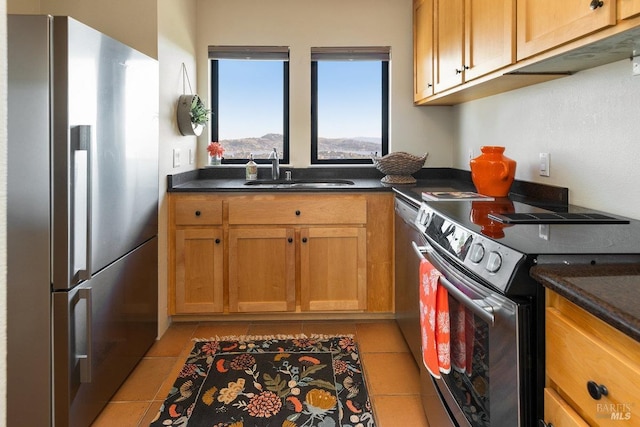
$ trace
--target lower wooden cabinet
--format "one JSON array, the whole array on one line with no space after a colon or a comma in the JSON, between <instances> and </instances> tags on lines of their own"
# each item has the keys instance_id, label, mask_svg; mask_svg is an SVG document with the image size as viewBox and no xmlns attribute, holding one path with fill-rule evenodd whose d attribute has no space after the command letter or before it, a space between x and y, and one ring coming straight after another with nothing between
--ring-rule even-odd
<instances>
[{"instance_id":1,"label":"lower wooden cabinet","mask_svg":"<svg viewBox=\"0 0 640 427\"><path fill-rule=\"evenodd\" d=\"M546 365L547 387L545 391L545 422L555 427L578 426L640 426L640 410L637 406L637 400L640 395L640 342L636 341L555 293L547 291L548 300L545 319L546 323Z\"/></svg>"},{"instance_id":2,"label":"lower wooden cabinet","mask_svg":"<svg viewBox=\"0 0 640 427\"><path fill-rule=\"evenodd\" d=\"M303 311L316 311L320 310L337 311L351 310L356 311L365 310L367 301L366 296L367 281L366 266L366 229L362 227L347 227L335 228L308 228L301 230L301 258L300 262L301 280L301 302Z\"/></svg>"},{"instance_id":3,"label":"lower wooden cabinet","mask_svg":"<svg viewBox=\"0 0 640 427\"><path fill-rule=\"evenodd\" d=\"M218 313L223 311L223 232L222 228L192 228L175 230L175 312L182 313Z\"/></svg>"},{"instance_id":4,"label":"lower wooden cabinet","mask_svg":"<svg viewBox=\"0 0 640 427\"><path fill-rule=\"evenodd\" d=\"M169 315L197 315L243 313L365 312L388 313L393 312L393 193L305 194L235 193L229 194L172 194L170 198L169 251Z\"/></svg>"},{"instance_id":5,"label":"lower wooden cabinet","mask_svg":"<svg viewBox=\"0 0 640 427\"><path fill-rule=\"evenodd\" d=\"M294 311L296 306L295 291L295 254L294 229L290 228L272 227L274 228L233 228L229 230L229 312Z\"/></svg>"}]
</instances>

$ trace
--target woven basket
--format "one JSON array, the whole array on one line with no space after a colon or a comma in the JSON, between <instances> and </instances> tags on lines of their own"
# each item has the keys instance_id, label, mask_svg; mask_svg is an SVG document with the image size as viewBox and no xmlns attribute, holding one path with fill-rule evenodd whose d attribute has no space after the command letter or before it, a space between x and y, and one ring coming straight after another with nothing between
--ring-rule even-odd
<instances>
[{"instance_id":1,"label":"woven basket","mask_svg":"<svg viewBox=\"0 0 640 427\"><path fill-rule=\"evenodd\" d=\"M386 175L380 182L391 184L411 184L416 183L416 179L411 175L420 170L428 157L428 152L420 157L404 152L393 152L381 157L372 156L372 160L377 169Z\"/></svg>"}]
</instances>

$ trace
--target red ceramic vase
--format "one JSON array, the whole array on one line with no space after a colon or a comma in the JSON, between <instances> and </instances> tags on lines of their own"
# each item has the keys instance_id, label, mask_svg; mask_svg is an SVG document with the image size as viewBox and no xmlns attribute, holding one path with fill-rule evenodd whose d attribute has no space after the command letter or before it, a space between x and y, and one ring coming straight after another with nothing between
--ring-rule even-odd
<instances>
[{"instance_id":1,"label":"red ceramic vase","mask_svg":"<svg viewBox=\"0 0 640 427\"><path fill-rule=\"evenodd\" d=\"M470 161L471 174L472 180L478 192L487 196L500 197L504 197L508 195L510 187L515 177L516 161L504 156L505 147L499 146L481 146L482 154Z\"/></svg>"}]
</instances>

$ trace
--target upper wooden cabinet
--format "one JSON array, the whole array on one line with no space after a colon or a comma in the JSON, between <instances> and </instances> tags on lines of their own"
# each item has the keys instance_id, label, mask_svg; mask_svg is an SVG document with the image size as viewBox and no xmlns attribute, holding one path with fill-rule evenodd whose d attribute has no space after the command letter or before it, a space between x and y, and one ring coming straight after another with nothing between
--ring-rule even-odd
<instances>
[{"instance_id":1,"label":"upper wooden cabinet","mask_svg":"<svg viewBox=\"0 0 640 427\"><path fill-rule=\"evenodd\" d=\"M596 4L598 0L517 0L517 59L521 60L594 32L616 24L616 3L611 0L603 0L599 6L592 8L592 4Z\"/></svg>"},{"instance_id":2,"label":"upper wooden cabinet","mask_svg":"<svg viewBox=\"0 0 640 427\"><path fill-rule=\"evenodd\" d=\"M480 2L469 0L417 0L414 4L414 101L418 102L427 97L450 89L509 65L515 61L515 0L487 0Z\"/></svg>"},{"instance_id":3,"label":"upper wooden cabinet","mask_svg":"<svg viewBox=\"0 0 640 427\"><path fill-rule=\"evenodd\" d=\"M414 43L414 101L418 101L432 95L434 90L433 85L433 59L434 55L433 48L433 0L415 0L414 5L413 25L414 31L413 37Z\"/></svg>"},{"instance_id":4,"label":"upper wooden cabinet","mask_svg":"<svg viewBox=\"0 0 640 427\"><path fill-rule=\"evenodd\" d=\"M414 104L419 105L453 105L568 76L580 71L631 57L637 48L633 41L640 37L640 0L423 0L414 0ZM432 22L432 33L428 30ZM434 71L429 72L430 63ZM432 80L433 90L429 85Z\"/></svg>"},{"instance_id":5,"label":"upper wooden cabinet","mask_svg":"<svg viewBox=\"0 0 640 427\"><path fill-rule=\"evenodd\" d=\"M435 0L434 23L434 92L437 93L459 85L463 82L464 62L464 0Z\"/></svg>"},{"instance_id":6,"label":"upper wooden cabinet","mask_svg":"<svg viewBox=\"0 0 640 427\"><path fill-rule=\"evenodd\" d=\"M515 0L486 0L481 2L470 0L466 0L465 7L465 46L464 77L466 82L514 63L516 58L516 17Z\"/></svg>"},{"instance_id":7,"label":"upper wooden cabinet","mask_svg":"<svg viewBox=\"0 0 640 427\"><path fill-rule=\"evenodd\" d=\"M640 14L640 0L617 0L618 18L619 20L627 19Z\"/></svg>"}]
</instances>

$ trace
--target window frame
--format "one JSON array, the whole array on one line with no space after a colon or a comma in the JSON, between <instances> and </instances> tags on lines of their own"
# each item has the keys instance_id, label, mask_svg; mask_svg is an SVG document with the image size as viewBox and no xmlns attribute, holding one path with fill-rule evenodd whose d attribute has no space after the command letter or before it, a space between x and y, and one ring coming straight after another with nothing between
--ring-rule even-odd
<instances>
[{"instance_id":1,"label":"window frame","mask_svg":"<svg viewBox=\"0 0 640 427\"><path fill-rule=\"evenodd\" d=\"M219 108L219 59L243 59L255 61L267 60L260 55L262 49L267 50L270 48L268 47L228 46L221 47L209 46L210 75L210 90L211 104L210 127L210 141L219 141L219 124L217 112ZM283 71L283 147L279 162L287 165L290 161L289 127L290 121L289 117L290 111L289 60L282 59ZM223 155L222 164L244 164L250 159L225 159ZM222 56L226 55L226 58L218 58L212 57L212 51L217 48L225 52ZM257 164L270 164L272 160L266 159L253 159ZM252 52L257 53L255 58L246 58Z\"/></svg>"},{"instance_id":2,"label":"window frame","mask_svg":"<svg viewBox=\"0 0 640 427\"><path fill-rule=\"evenodd\" d=\"M359 48L351 48L347 51L343 48L324 48L323 51L333 52L333 56L340 59L334 59L347 61L351 59L360 60L381 61L381 77L382 85L381 89L382 105L381 117L382 121L381 130L381 147L382 153L378 153L378 157L388 154L389 146L389 87L390 83L389 78L389 59L382 59L378 58L366 59L368 52L353 52ZM311 64L311 164L321 165L344 164L372 164L370 159L318 159L318 60L312 59Z\"/></svg>"}]
</instances>

